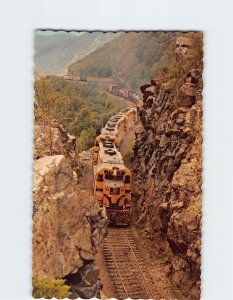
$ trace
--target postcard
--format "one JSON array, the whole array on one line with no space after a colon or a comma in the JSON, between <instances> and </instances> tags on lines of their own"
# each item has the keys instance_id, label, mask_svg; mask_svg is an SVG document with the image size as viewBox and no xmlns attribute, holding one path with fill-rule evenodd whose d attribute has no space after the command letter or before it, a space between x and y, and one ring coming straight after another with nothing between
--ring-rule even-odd
<instances>
[{"instance_id":1,"label":"postcard","mask_svg":"<svg viewBox=\"0 0 233 300\"><path fill-rule=\"evenodd\" d=\"M33 195L32 286L34 298L75 298L89 299L94 297L104 299L200 299L201 279L201 244L202 196L202 113L203 33L187 31L142 31L94 32L37 30L35 34L35 74Z\"/></svg>"}]
</instances>

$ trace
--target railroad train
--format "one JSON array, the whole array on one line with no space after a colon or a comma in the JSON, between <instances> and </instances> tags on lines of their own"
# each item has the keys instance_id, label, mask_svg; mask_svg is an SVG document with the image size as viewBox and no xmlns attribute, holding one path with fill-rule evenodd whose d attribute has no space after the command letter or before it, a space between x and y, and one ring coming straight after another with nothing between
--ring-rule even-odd
<instances>
[{"instance_id":1,"label":"railroad train","mask_svg":"<svg viewBox=\"0 0 233 300\"><path fill-rule=\"evenodd\" d=\"M102 130L100 135L96 138L94 147L93 160L94 186L94 193L100 207L105 207L109 224L122 225L129 225L131 208L131 172L124 164L122 156L119 150L127 132L137 121L137 110L134 108L129 108L122 111L110 119Z\"/></svg>"},{"instance_id":2,"label":"railroad train","mask_svg":"<svg viewBox=\"0 0 233 300\"><path fill-rule=\"evenodd\" d=\"M130 89L123 89L119 88L119 86L115 84L109 84L107 87L107 91L110 93L115 94L113 95L119 96L124 98L129 99L134 102L137 103L141 98L136 92Z\"/></svg>"},{"instance_id":3,"label":"railroad train","mask_svg":"<svg viewBox=\"0 0 233 300\"><path fill-rule=\"evenodd\" d=\"M142 98L134 91L130 89L122 89L116 84L115 84L113 79L109 78L96 77L77 75L79 76L73 75L65 75L62 77L66 80L73 81L88 82L92 82L108 84L106 89L108 92L117 96L124 97L122 98L128 99L134 102L135 103L139 102Z\"/></svg>"},{"instance_id":4,"label":"railroad train","mask_svg":"<svg viewBox=\"0 0 233 300\"><path fill-rule=\"evenodd\" d=\"M85 76L79 75L81 76L71 75L65 75L62 77L66 80L74 81L91 82L102 83L109 84L113 84L114 82L114 80L110 78L94 77L89 76Z\"/></svg>"}]
</instances>

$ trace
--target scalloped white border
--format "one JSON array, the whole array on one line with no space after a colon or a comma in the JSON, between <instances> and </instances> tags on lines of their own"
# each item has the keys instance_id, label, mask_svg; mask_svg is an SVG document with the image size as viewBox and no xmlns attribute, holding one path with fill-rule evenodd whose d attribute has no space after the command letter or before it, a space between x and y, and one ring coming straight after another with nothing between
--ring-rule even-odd
<instances>
[{"instance_id":1,"label":"scalloped white border","mask_svg":"<svg viewBox=\"0 0 233 300\"><path fill-rule=\"evenodd\" d=\"M0 248L0 284L0 299L31 299L31 204L33 136L33 75L34 29L99 30L200 30L204 32L204 133L203 210L202 288L202 299L209 300L232 299L232 202L233 164L232 155L233 151L232 132L233 98L232 90L233 50L232 28L233 22L233 1L203 1L147 0L141 1L129 0L125 1L121 0L115 1L109 0L89 1L71 0L67 1L55 0L1 0L1 45L0 49L1 71L0 128L1 132L0 163L0 229L1 233Z\"/></svg>"}]
</instances>

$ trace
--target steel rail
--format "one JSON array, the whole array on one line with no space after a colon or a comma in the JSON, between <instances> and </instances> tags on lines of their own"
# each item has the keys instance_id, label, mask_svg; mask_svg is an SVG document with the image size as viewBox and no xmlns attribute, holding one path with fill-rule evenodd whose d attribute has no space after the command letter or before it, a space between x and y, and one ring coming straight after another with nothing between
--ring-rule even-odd
<instances>
[{"instance_id":1,"label":"steel rail","mask_svg":"<svg viewBox=\"0 0 233 300\"><path fill-rule=\"evenodd\" d=\"M152 297L152 299L155 299L147 281L140 266L137 258L132 247L131 246L130 241L128 237L128 233L127 236L127 237L129 245L130 248L132 253L133 253L134 258L137 264L138 268L139 269L143 279L149 292Z\"/></svg>"},{"instance_id":2,"label":"steel rail","mask_svg":"<svg viewBox=\"0 0 233 300\"><path fill-rule=\"evenodd\" d=\"M113 258L114 264L115 266L121 282L122 283L123 291L125 294L128 299L129 297L129 295L128 294L122 278L120 272L119 268L118 267L117 263L113 254L112 255L112 260ZM108 240L106 240L107 245L108 243L108 247L111 251L113 249L111 249L111 246L108 242ZM110 252L113 253L112 251Z\"/></svg>"},{"instance_id":3,"label":"steel rail","mask_svg":"<svg viewBox=\"0 0 233 300\"><path fill-rule=\"evenodd\" d=\"M110 265L114 266L119 277L123 292L130 298L132 291L127 292L127 287L124 283L124 279L121 275L122 271L124 273L125 271L121 269L120 265L117 264L124 262L122 261L118 261L117 256L124 256L122 252L122 255L120 251L127 247L129 250L129 255L130 253L129 259L134 266L134 271L141 275L142 282L134 282L140 290L134 291L140 299L143 291L148 293L154 300L154 296L144 275L138 259L132 246L133 245L137 247L135 243L132 235L132 231L128 229L118 231L113 229L114 230L110 230L108 238L105 243L108 248L110 253L111 253L111 257L112 261L111 261ZM117 232L123 236L115 236L113 235ZM125 242L125 247L123 246ZM112 278L111 272L110 275ZM105 255L106 261L107 259ZM127 261L125 258L125 262ZM132 239L132 241L129 240ZM113 281L114 283L114 278Z\"/></svg>"}]
</instances>

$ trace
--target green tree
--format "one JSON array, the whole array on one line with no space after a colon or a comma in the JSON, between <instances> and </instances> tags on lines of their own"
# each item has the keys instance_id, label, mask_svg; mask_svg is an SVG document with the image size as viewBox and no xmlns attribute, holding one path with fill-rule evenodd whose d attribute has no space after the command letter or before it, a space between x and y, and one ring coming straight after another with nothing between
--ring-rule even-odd
<instances>
[{"instance_id":1,"label":"green tree","mask_svg":"<svg viewBox=\"0 0 233 300\"><path fill-rule=\"evenodd\" d=\"M32 294L34 298L43 298L50 299L54 297L58 299L69 298L70 294L70 286L69 286L65 284L65 280L59 279L54 280L50 280L43 278L41 279L37 278L33 278L32 283L33 287L33 291Z\"/></svg>"},{"instance_id":2,"label":"green tree","mask_svg":"<svg viewBox=\"0 0 233 300\"><path fill-rule=\"evenodd\" d=\"M94 127L89 127L91 128L85 129L80 133L80 135L77 141L79 149L82 151L92 147L93 146L93 142L96 136L96 129L95 131Z\"/></svg>"},{"instance_id":3,"label":"green tree","mask_svg":"<svg viewBox=\"0 0 233 300\"><path fill-rule=\"evenodd\" d=\"M102 87L97 84L93 83L78 84L74 82L65 81L64 79L56 76L46 76L48 77L36 79L35 88L35 95L37 106L36 111L36 115L40 115L44 121L45 125L49 125L51 130L51 120L55 118L66 126L67 131L72 135L76 136L78 145L81 146L81 150L86 150L94 144L96 130L100 130L104 126L111 116L119 112L119 111L127 106L126 101L113 101L111 95L107 93L104 86ZM50 145L51 147L51 155L52 153L52 135L51 137Z\"/></svg>"},{"instance_id":4,"label":"green tree","mask_svg":"<svg viewBox=\"0 0 233 300\"><path fill-rule=\"evenodd\" d=\"M35 84L35 94L36 100L39 106L42 110L42 115L44 119L44 125L48 124L49 130L50 151L50 155L52 155L52 146L53 148L52 141L52 136L51 123L53 116L54 105L56 98L56 96L50 82L46 79L44 78L40 78Z\"/></svg>"}]
</instances>

